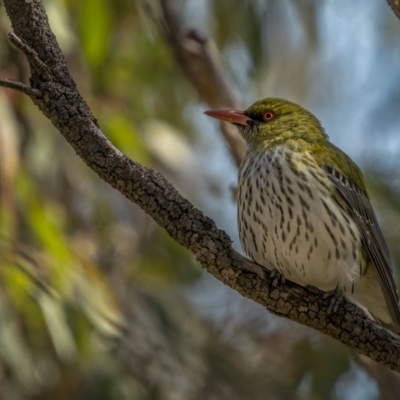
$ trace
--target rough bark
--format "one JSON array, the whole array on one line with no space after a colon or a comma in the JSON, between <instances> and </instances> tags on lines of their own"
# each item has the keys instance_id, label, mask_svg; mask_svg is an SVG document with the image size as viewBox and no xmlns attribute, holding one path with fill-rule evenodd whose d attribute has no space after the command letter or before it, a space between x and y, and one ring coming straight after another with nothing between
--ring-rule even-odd
<instances>
[{"instance_id":1,"label":"rough bark","mask_svg":"<svg viewBox=\"0 0 400 400\"><path fill-rule=\"evenodd\" d=\"M171 235L179 243L191 251L206 270L224 283L245 296L263 305L271 312L308 326L334 338L385 366L400 371L400 337L394 335L372 321L356 306L345 301L336 313L328 315L329 299L324 299L319 291L310 291L289 282L271 287L268 273L236 252L231 245L231 240L225 232L217 228L214 222L182 197L166 179L155 171L144 167L128 158L112 145L102 133L86 102L82 99L68 70L63 55L49 26L47 16L40 0L3 0L15 34L23 42L19 44L15 37L11 40L26 54L31 70L30 86L34 91L25 90L32 100L72 146L80 158L105 181L138 205Z\"/></svg>"}]
</instances>

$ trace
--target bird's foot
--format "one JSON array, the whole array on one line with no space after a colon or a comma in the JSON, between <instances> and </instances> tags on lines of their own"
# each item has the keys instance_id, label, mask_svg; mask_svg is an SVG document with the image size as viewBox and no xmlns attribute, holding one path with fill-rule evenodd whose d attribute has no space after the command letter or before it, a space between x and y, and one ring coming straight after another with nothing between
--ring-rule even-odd
<instances>
[{"instance_id":1,"label":"bird's foot","mask_svg":"<svg viewBox=\"0 0 400 400\"><path fill-rule=\"evenodd\" d=\"M308 285L306 287L310 292L316 296L321 296L321 290L314 286Z\"/></svg>"},{"instance_id":2,"label":"bird's foot","mask_svg":"<svg viewBox=\"0 0 400 400\"><path fill-rule=\"evenodd\" d=\"M333 312L336 313L340 304L343 302L343 293L338 289L334 289L334 290L327 292L326 291L323 295L323 299L328 299L330 300L329 305L327 310L327 314L329 315Z\"/></svg>"},{"instance_id":3,"label":"bird's foot","mask_svg":"<svg viewBox=\"0 0 400 400\"><path fill-rule=\"evenodd\" d=\"M276 269L272 269L271 271L270 278L272 287L274 288L279 284L277 283L285 284L286 280L286 279L283 274Z\"/></svg>"},{"instance_id":4,"label":"bird's foot","mask_svg":"<svg viewBox=\"0 0 400 400\"><path fill-rule=\"evenodd\" d=\"M266 273L267 269L264 267L256 263L256 262L242 256L238 255L241 259L243 269L247 271L255 274L264 281L266 278Z\"/></svg>"}]
</instances>

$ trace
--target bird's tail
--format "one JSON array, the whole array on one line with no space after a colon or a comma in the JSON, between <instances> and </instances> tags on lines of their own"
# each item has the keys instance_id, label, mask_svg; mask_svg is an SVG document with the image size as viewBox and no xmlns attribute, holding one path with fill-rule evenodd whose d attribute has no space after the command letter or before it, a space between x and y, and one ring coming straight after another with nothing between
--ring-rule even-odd
<instances>
[{"instance_id":1,"label":"bird's tail","mask_svg":"<svg viewBox=\"0 0 400 400\"><path fill-rule=\"evenodd\" d=\"M365 307L375 320L388 329L396 333L400 333L400 325L397 321L393 321L391 314L381 287L379 284L379 279L376 270L370 266L366 274L361 278L352 297L364 307Z\"/></svg>"}]
</instances>

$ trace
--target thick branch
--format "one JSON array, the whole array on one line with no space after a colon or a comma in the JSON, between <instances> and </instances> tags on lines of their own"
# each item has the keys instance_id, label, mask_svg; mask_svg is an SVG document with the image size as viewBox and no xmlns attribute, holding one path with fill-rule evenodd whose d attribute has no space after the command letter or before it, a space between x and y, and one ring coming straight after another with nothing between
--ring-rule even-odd
<instances>
[{"instance_id":1,"label":"thick branch","mask_svg":"<svg viewBox=\"0 0 400 400\"><path fill-rule=\"evenodd\" d=\"M223 231L218 229L213 221L196 209L171 186L160 174L129 159L114 147L100 131L87 105L80 95L67 69L64 59L53 34L50 29L45 12L40 0L4 0L4 4L13 26L15 33L23 42L34 50L51 71L53 81L45 81L31 65L33 86L44 95L40 98L32 97L33 101L60 132L75 150L79 157L104 180L142 208L178 242L194 254L203 267L224 283L249 298L267 307L271 312L306 325L339 340L385 366L400 371L400 337L394 335L366 317L364 313L351 303L345 302L338 312L328 316L329 299L323 300L322 296L291 283L279 284L275 289L269 289L268 280L247 271L253 269L260 272L259 267L246 259L233 250L229 236Z\"/></svg>"}]
</instances>

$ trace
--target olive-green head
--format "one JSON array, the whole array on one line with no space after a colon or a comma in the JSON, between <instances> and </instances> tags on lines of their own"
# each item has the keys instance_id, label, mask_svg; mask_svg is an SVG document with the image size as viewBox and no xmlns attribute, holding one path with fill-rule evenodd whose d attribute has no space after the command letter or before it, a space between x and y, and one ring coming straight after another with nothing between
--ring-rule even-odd
<instances>
[{"instance_id":1,"label":"olive-green head","mask_svg":"<svg viewBox=\"0 0 400 400\"><path fill-rule=\"evenodd\" d=\"M232 123L237 126L241 134L249 146L249 155L255 151L267 149L271 150L279 146L285 145L298 152L307 152L313 156L318 165L333 168L349 178L357 184L359 188L365 192L362 174L358 167L345 153L329 142L329 139L317 118L311 113L297 104L283 99L273 98L267 98L256 102L244 111L232 110L212 110L204 112L209 116Z\"/></svg>"},{"instance_id":2,"label":"olive-green head","mask_svg":"<svg viewBox=\"0 0 400 400\"><path fill-rule=\"evenodd\" d=\"M281 145L290 140L301 140L307 143L315 143L329 140L317 118L311 113L297 104L283 99L273 98L267 98L256 102L244 111L232 110L212 110L204 112L209 116L235 124L250 148L254 149Z\"/></svg>"}]
</instances>

